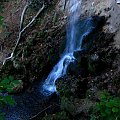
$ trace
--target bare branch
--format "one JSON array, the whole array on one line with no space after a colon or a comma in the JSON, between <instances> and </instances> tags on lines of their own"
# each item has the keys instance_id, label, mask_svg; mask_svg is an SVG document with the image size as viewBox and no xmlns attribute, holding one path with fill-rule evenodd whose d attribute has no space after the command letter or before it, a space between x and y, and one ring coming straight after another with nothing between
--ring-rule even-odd
<instances>
[{"instance_id":1,"label":"bare branch","mask_svg":"<svg viewBox=\"0 0 120 120\"><path fill-rule=\"evenodd\" d=\"M24 18L25 13L29 5L28 1L24 8L22 12L20 23L20 32L22 30Z\"/></svg>"},{"instance_id":2,"label":"bare branch","mask_svg":"<svg viewBox=\"0 0 120 120\"><path fill-rule=\"evenodd\" d=\"M18 38L15 46L13 52L12 52L10 57L6 58L3 63L3 66L7 60L12 59L13 59L14 55L15 52L18 46L21 39L21 37L24 31L31 26L36 19L43 10L44 10L45 6L43 3L42 9L41 7L37 13L29 23L19 32ZM23 22L24 18L24 15L26 10L28 6L28 3L24 8L24 9L21 16L20 28L21 30Z\"/></svg>"},{"instance_id":3,"label":"bare branch","mask_svg":"<svg viewBox=\"0 0 120 120\"><path fill-rule=\"evenodd\" d=\"M34 119L35 118L42 113L48 109L52 107L52 105L49 106L41 111L37 114L30 118L30 120Z\"/></svg>"},{"instance_id":4,"label":"bare branch","mask_svg":"<svg viewBox=\"0 0 120 120\"><path fill-rule=\"evenodd\" d=\"M29 27L31 26L29 25L33 25L32 24L36 19L43 10L44 10L45 6L44 3L42 7L33 18L30 23L25 26L22 30L21 33L22 33Z\"/></svg>"},{"instance_id":5,"label":"bare branch","mask_svg":"<svg viewBox=\"0 0 120 120\"><path fill-rule=\"evenodd\" d=\"M55 103L51 105L50 105L41 111L37 114L30 118L30 120L33 120L37 117L41 115L39 114L43 114L41 113L46 112L46 110L50 109L48 108L56 107L60 107L60 105Z\"/></svg>"},{"instance_id":6,"label":"bare branch","mask_svg":"<svg viewBox=\"0 0 120 120\"><path fill-rule=\"evenodd\" d=\"M17 42L13 51L13 56L14 54L16 49L20 41L22 34L27 28L31 26L36 19L43 10L45 7L44 3L42 7L33 18L31 21L32 22L30 22L23 28L19 34L19 36Z\"/></svg>"}]
</instances>

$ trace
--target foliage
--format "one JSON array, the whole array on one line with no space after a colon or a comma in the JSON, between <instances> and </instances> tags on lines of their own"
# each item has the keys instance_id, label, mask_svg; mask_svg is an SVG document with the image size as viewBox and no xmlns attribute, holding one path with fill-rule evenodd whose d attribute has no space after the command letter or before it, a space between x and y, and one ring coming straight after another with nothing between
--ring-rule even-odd
<instances>
[{"instance_id":1,"label":"foliage","mask_svg":"<svg viewBox=\"0 0 120 120\"><path fill-rule=\"evenodd\" d=\"M4 114L2 113L0 113L0 120L4 120Z\"/></svg>"},{"instance_id":2,"label":"foliage","mask_svg":"<svg viewBox=\"0 0 120 120\"><path fill-rule=\"evenodd\" d=\"M13 100L12 96L8 95L8 93L12 92L14 90L15 86L19 84L19 81L15 80L14 80L13 76L9 76L7 77L6 77L0 80L0 108L4 107L6 105L14 105L15 103L14 98ZM2 113L0 113L0 120L3 120L4 118L4 114Z\"/></svg>"},{"instance_id":3,"label":"foliage","mask_svg":"<svg viewBox=\"0 0 120 120\"><path fill-rule=\"evenodd\" d=\"M15 80L13 76L9 76L4 78L3 78L0 83L0 92L10 92L8 93L12 92L17 85L21 83L19 82L21 81Z\"/></svg>"},{"instance_id":4,"label":"foliage","mask_svg":"<svg viewBox=\"0 0 120 120\"><path fill-rule=\"evenodd\" d=\"M104 91L100 94L100 102L97 102L94 108L93 107L93 112L91 116L91 120L98 120L96 119L101 120L119 120L120 118L120 98L111 96L108 92Z\"/></svg>"}]
</instances>

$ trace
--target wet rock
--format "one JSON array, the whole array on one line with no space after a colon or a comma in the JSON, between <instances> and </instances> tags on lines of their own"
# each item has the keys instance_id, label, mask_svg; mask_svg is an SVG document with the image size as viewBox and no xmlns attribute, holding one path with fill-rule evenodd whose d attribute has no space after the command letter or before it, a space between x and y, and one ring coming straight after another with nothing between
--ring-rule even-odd
<instances>
[{"instance_id":1,"label":"wet rock","mask_svg":"<svg viewBox=\"0 0 120 120\"><path fill-rule=\"evenodd\" d=\"M90 59L94 62L98 61L99 60L99 56L95 53L96 54L91 55Z\"/></svg>"}]
</instances>

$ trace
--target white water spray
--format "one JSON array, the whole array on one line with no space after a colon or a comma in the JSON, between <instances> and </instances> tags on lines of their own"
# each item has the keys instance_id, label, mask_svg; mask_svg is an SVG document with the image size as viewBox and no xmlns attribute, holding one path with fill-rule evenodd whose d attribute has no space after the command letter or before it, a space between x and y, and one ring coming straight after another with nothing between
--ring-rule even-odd
<instances>
[{"instance_id":1,"label":"white water spray","mask_svg":"<svg viewBox=\"0 0 120 120\"><path fill-rule=\"evenodd\" d=\"M59 62L55 65L53 69L48 76L44 83L42 87L42 90L43 94L48 95L52 94L52 93L56 92L56 90L55 81L59 78L65 75L67 70L68 65L72 62L74 62L75 58L73 55L74 52L77 51L81 51L82 49L82 45L84 37L90 33L92 27L91 22L91 20L89 19L85 21L82 25L81 30L81 32L78 39L77 35L78 33L76 22L78 21L80 14L80 9L82 0L70 0L69 5L69 11L68 11L70 15L69 16L69 23L67 29L67 38L66 47L64 52Z\"/></svg>"}]
</instances>

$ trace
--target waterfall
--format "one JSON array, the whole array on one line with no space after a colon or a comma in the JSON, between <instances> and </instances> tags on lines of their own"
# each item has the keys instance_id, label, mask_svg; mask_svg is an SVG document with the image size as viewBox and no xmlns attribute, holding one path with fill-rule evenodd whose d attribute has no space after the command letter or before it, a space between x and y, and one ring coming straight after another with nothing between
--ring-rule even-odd
<instances>
[{"instance_id":1,"label":"waterfall","mask_svg":"<svg viewBox=\"0 0 120 120\"><path fill-rule=\"evenodd\" d=\"M78 20L79 22L80 10L82 0L70 0L69 3L69 8L68 12L69 16L68 18L67 33L67 38L66 47L63 53L59 62L54 66L53 70L52 70L43 84L42 89L43 94L48 95L52 94L52 93L56 92L56 88L55 83L57 79L65 75L67 70L67 68L70 63L75 61L75 58L73 54L76 51L81 51L82 49L82 44L85 36L89 34L93 28L91 20L93 18L90 18L84 21L81 26L80 29L82 30L78 31L77 27L78 27L76 23L77 23ZM77 37L78 35L79 33L79 37Z\"/></svg>"}]
</instances>

